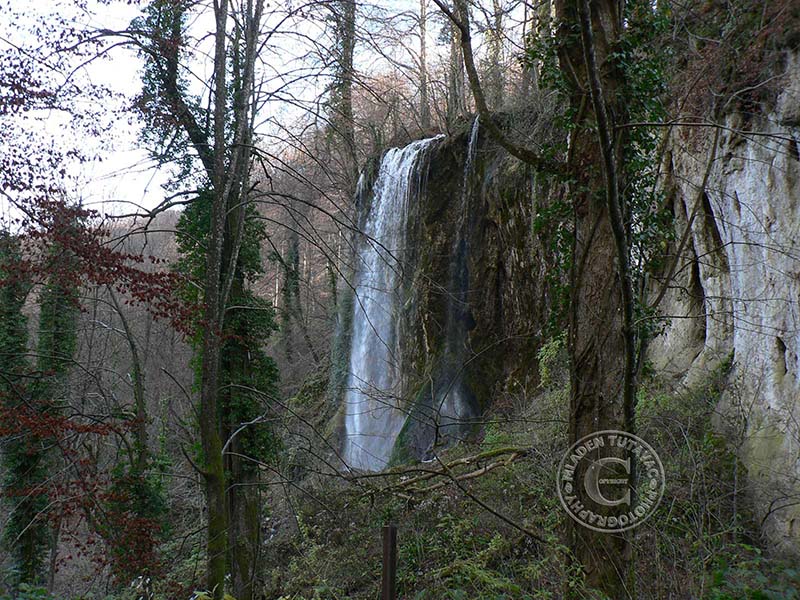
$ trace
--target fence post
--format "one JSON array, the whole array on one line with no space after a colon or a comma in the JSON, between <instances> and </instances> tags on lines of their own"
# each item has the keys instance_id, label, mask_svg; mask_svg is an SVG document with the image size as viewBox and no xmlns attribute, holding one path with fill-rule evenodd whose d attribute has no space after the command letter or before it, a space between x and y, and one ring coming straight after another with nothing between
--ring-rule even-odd
<instances>
[{"instance_id":1,"label":"fence post","mask_svg":"<svg viewBox=\"0 0 800 600\"><path fill-rule=\"evenodd\" d=\"M381 600L396 600L397 543L397 530L394 524L383 525L382 531L383 547L382 590Z\"/></svg>"}]
</instances>

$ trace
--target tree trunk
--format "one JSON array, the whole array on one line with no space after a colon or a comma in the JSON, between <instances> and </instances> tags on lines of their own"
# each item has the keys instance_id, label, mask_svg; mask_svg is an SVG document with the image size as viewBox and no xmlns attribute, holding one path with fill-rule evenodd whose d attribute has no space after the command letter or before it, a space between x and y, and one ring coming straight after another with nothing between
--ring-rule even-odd
<instances>
[{"instance_id":1,"label":"tree trunk","mask_svg":"<svg viewBox=\"0 0 800 600\"><path fill-rule=\"evenodd\" d=\"M252 377L251 353L247 341L249 332L242 329L241 325L235 328L225 327L229 334L222 363L222 369L225 382L225 439L229 441L225 457L225 466L228 474L229 550L233 596L238 600L253 600L255 589L254 583L257 572L260 544L261 509L257 463L250 459L247 448L242 444L243 434L230 439L244 421L252 420L257 414L243 406L242 391L238 386L250 381ZM239 306L248 302L244 297L244 277L238 272L231 291L231 306ZM236 311L230 311L229 316L233 317Z\"/></svg>"},{"instance_id":2,"label":"tree trunk","mask_svg":"<svg viewBox=\"0 0 800 600\"><path fill-rule=\"evenodd\" d=\"M255 584L259 561L261 540L260 532L261 524L261 495L259 487L259 474L257 469L249 468L241 457L235 456L230 463L231 485L229 498L230 504L230 546L232 573L232 592L236 600L252 600L255 596L256 588ZM242 451L239 443L232 443L230 451L239 455Z\"/></svg>"},{"instance_id":3,"label":"tree trunk","mask_svg":"<svg viewBox=\"0 0 800 600\"><path fill-rule=\"evenodd\" d=\"M358 173L358 163L353 110L354 56L356 37L356 0L338 0L338 9L336 13L337 31L339 50L337 70L333 93L334 115L334 126L343 142L343 170L346 176L344 194L348 197L354 196Z\"/></svg>"},{"instance_id":4,"label":"tree trunk","mask_svg":"<svg viewBox=\"0 0 800 600\"><path fill-rule=\"evenodd\" d=\"M457 120L457 119L465 114L466 110L464 91L464 74L461 47L461 33L458 27L454 23L451 27L451 40L448 76L447 115L448 126L452 126ZM464 12L467 10L462 2L456 2L457 17L462 17Z\"/></svg>"},{"instance_id":5,"label":"tree trunk","mask_svg":"<svg viewBox=\"0 0 800 600\"><path fill-rule=\"evenodd\" d=\"M525 53L528 58L525 62L522 73L522 97L526 99L532 91L538 90L538 83L540 75L541 64L537 61L533 64L529 58L536 44L542 42L551 35L550 28L552 4L550 0L542 0L536 8L530 7L526 4L524 22L524 47Z\"/></svg>"},{"instance_id":6,"label":"tree trunk","mask_svg":"<svg viewBox=\"0 0 800 600\"><path fill-rule=\"evenodd\" d=\"M215 600L222 600L224 593L228 526L225 487L225 477L222 453L223 444L218 402L222 319L224 312L221 293L223 249L225 238L227 199L225 192L226 172L225 149L226 83L226 31L228 7L227 0L220 0L215 9L216 15L214 88L214 148L213 197L204 286L204 310L203 345L199 419L208 516L207 539L207 586Z\"/></svg>"},{"instance_id":7,"label":"tree trunk","mask_svg":"<svg viewBox=\"0 0 800 600\"><path fill-rule=\"evenodd\" d=\"M216 600L223 598L227 572L240 573L255 569L252 559L243 558L244 567L238 563L244 553L228 551L234 544L229 524L237 516L241 504L238 499L230 512L227 483L237 484L236 473L231 474L222 455L230 417L222 390L230 390L230 381L222 366L222 350L225 338L226 314L230 298L236 295L236 276L245 229L253 138L255 62L257 57L259 31L265 0L246 0L229 8L229 0L215 0L214 61L211 132L199 121L180 84L179 65L183 17L187 7L186 3L157 0L154 4L166 24L154 26L155 54L155 72L176 122L184 131L202 163L210 186L211 205L208 235L202 250L205 254L203 290L199 424L202 455L200 467L204 475L207 506L207 587ZM247 532L237 529L236 534L250 539L260 526L256 520L247 520ZM226 72L230 60L231 73ZM234 584L243 580L234 578Z\"/></svg>"},{"instance_id":8,"label":"tree trunk","mask_svg":"<svg viewBox=\"0 0 800 600\"><path fill-rule=\"evenodd\" d=\"M476 105L489 134L512 155L544 172L567 174L573 206L575 236L572 257L568 335L571 376L570 419L569 435L572 442L602 429L633 431L634 367L633 298L619 180L623 134L614 132L614 118L624 122L624 108L617 100L617 92L624 82L622 74L606 61L620 36L622 3L618 0L554 0L558 23L559 64L571 91L569 99L576 120L571 132L566 172L561 164L553 164L530 149L512 143L492 121L475 66L465 0L456 0L452 11L444 0L433 0L460 30L464 61ZM631 549L627 536L600 533L570 522L570 541L575 557L584 568L587 583L615 600L633 597L630 575ZM575 481L581 481L584 473L576 472Z\"/></svg>"},{"instance_id":9,"label":"tree trunk","mask_svg":"<svg viewBox=\"0 0 800 600\"><path fill-rule=\"evenodd\" d=\"M260 505L257 484L258 470L247 460L239 438L229 440L239 423L254 417L238 401L230 402L231 396L240 394L238 386L250 380L252 348L244 341L250 338L248 331L237 330L230 325L230 319L235 316L238 309L231 308L247 303L240 250L244 241L249 201L248 194L250 183L250 156L253 136L251 106L258 35L264 4L263 0L249 0L242 15L244 52L236 51L234 85L237 89L234 104L234 151L228 168L225 195L227 201L224 244L222 250L222 274L221 321L226 340L223 347L225 354L221 361L220 381L224 390L220 419L225 445L230 441L229 448L222 461L227 485L226 501L228 512L227 551L233 595L239 600L249 600L253 598L260 538Z\"/></svg>"},{"instance_id":10,"label":"tree trunk","mask_svg":"<svg viewBox=\"0 0 800 600\"><path fill-rule=\"evenodd\" d=\"M149 461L149 446L147 426L147 411L144 380L144 373L135 339L127 319L120 306L114 290L109 287L108 291L123 328L131 355L131 375L134 399L136 424L134 431L134 455L131 459L132 473L138 477L143 477Z\"/></svg>"},{"instance_id":11,"label":"tree trunk","mask_svg":"<svg viewBox=\"0 0 800 600\"><path fill-rule=\"evenodd\" d=\"M585 51L586 47L575 33L580 27L580 0L556 0L557 18L561 24L559 57L563 72L575 76L568 79L572 89L570 102L578 118L569 149L575 236L572 260L570 306L568 332L571 379L569 435L571 444L591 433L609 429L632 431L633 422L630 373L626 365L630 351L626 319L627 301L614 227L614 205L610 203L608 171L597 132L598 112L589 95L590 77ZM570 546L585 572L587 584L616 599L633 597L630 581L631 547L627 535L596 532L570 521ZM620 32L621 24L618 0L592 0L591 5L591 40L604 87L607 111L618 116L624 107L616 106L614 92L621 84L621 75L604 63ZM583 469L575 472L575 481L582 481L587 461L582 461ZM616 161L621 140L617 139ZM614 194L613 202L619 202L618 194ZM580 498L581 486L576 486Z\"/></svg>"},{"instance_id":12,"label":"tree trunk","mask_svg":"<svg viewBox=\"0 0 800 600\"><path fill-rule=\"evenodd\" d=\"M427 0L420 0L420 14L419 18L420 28L420 125L423 130L428 130L431 126L431 117L429 101L427 62Z\"/></svg>"},{"instance_id":13,"label":"tree trunk","mask_svg":"<svg viewBox=\"0 0 800 600\"><path fill-rule=\"evenodd\" d=\"M489 105L494 110L499 110L503 104L504 82L502 61L502 56L503 48L502 44L503 30L503 8L499 0L492 0L493 12L493 25L490 32L489 67L489 79L487 88Z\"/></svg>"}]
</instances>

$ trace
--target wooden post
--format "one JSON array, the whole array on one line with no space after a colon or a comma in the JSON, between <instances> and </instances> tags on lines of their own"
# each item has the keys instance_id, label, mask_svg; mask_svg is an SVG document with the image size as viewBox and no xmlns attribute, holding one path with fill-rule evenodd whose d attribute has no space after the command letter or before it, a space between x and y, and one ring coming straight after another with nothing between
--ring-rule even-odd
<instances>
[{"instance_id":1,"label":"wooden post","mask_svg":"<svg viewBox=\"0 0 800 600\"><path fill-rule=\"evenodd\" d=\"M397 545L397 530L394 524L383 525L382 533L383 543L382 596L381 600L396 600Z\"/></svg>"}]
</instances>

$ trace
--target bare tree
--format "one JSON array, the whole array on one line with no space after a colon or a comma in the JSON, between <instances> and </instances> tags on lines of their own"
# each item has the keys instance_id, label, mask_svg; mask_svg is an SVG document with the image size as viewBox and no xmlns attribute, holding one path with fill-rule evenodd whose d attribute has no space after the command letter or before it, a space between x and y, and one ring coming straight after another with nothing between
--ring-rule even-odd
<instances>
[{"instance_id":1,"label":"bare tree","mask_svg":"<svg viewBox=\"0 0 800 600\"><path fill-rule=\"evenodd\" d=\"M427 0L420 0L419 26L420 32L420 64L419 68L420 74L420 124L423 129L429 129L431 124L430 104L428 85L427 44L428 19L427 8Z\"/></svg>"}]
</instances>

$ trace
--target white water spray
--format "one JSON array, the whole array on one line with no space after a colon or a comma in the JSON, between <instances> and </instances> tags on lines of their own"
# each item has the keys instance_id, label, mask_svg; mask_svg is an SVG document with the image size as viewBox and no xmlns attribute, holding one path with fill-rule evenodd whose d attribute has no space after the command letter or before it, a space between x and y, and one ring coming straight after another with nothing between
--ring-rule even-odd
<instances>
[{"instance_id":1,"label":"white water spray","mask_svg":"<svg viewBox=\"0 0 800 600\"><path fill-rule=\"evenodd\" d=\"M479 115L474 118L469 139L464 171L462 191L462 209L465 209L468 192L469 180L477 152L477 144L480 125Z\"/></svg>"},{"instance_id":2,"label":"white water spray","mask_svg":"<svg viewBox=\"0 0 800 600\"><path fill-rule=\"evenodd\" d=\"M345 438L342 457L350 468L366 471L378 471L388 466L393 447L407 416L401 401L398 328L399 322L397 313L402 255L404 249L409 197L415 189L413 185L418 173L418 164L428 148L444 136L414 142L402 149L391 149L384 156L373 189L373 203L364 229L365 241L359 253L355 279L355 294L348 383L345 395Z\"/></svg>"}]
</instances>

